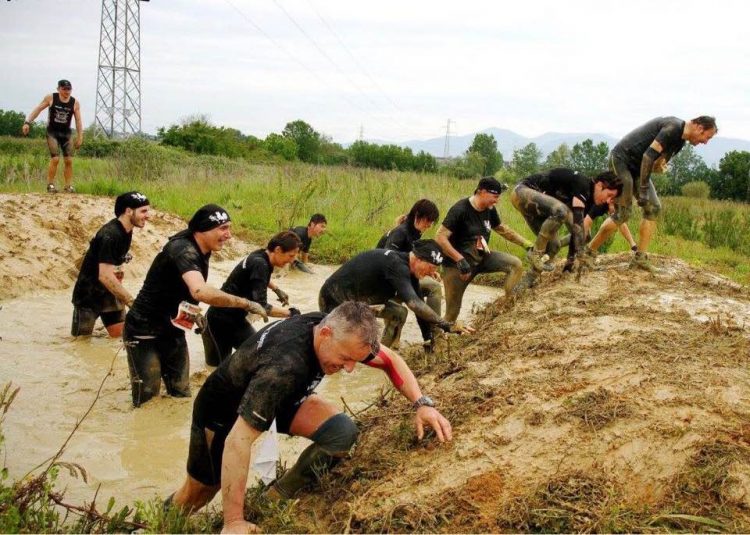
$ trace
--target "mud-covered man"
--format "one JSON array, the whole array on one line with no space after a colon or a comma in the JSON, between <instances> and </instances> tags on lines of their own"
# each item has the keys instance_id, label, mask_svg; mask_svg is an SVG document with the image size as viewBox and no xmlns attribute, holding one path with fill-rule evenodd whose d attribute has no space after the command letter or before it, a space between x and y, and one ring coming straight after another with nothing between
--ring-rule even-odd
<instances>
[{"instance_id":1,"label":"mud-covered man","mask_svg":"<svg viewBox=\"0 0 750 535\"><path fill-rule=\"evenodd\" d=\"M28 135L31 125L36 118L44 109L49 108L49 112L46 133L46 139L51 158L48 169L47 186L47 192L56 194L55 179L59 162L59 155L62 150L64 162L64 191L70 193L74 192L72 181L73 172L72 161L74 149L78 149L83 144L83 126L79 103L72 95L72 85L70 81L63 79L58 82L58 92L46 95L39 105L29 114L22 128L23 136ZM72 134L71 125L73 117L75 117L76 127L76 138L74 143L71 139Z\"/></svg>"},{"instance_id":2,"label":"mud-covered man","mask_svg":"<svg viewBox=\"0 0 750 535\"><path fill-rule=\"evenodd\" d=\"M265 492L272 499L289 498L346 455L357 440L357 425L334 405L315 394L314 390L323 377L344 370L350 373L358 362L382 369L402 395L413 403L417 436L422 439L425 425L431 427L441 442L453 439L451 425L434 407L433 401L422 393L413 373L399 355L377 343L379 335L375 316L366 304L349 301L335 308L328 315L317 312L301 315L266 326L248 340L212 373L201 388L195 400L185 483L167 500L189 513L204 506L221 489L224 523L223 533L245 533L257 531L258 527L244 520L243 511L252 443L275 422L278 432L309 438L313 443L302 452L294 465Z\"/></svg>"},{"instance_id":3,"label":"mud-covered man","mask_svg":"<svg viewBox=\"0 0 750 535\"><path fill-rule=\"evenodd\" d=\"M293 267L307 273L312 273L312 271L307 265L309 261L309 253L312 241L325 233L327 229L327 220L324 214L316 213L311 216L307 226L301 226L295 227L291 230L298 235L301 241L301 247L298 259L293 263Z\"/></svg>"},{"instance_id":4,"label":"mud-covered man","mask_svg":"<svg viewBox=\"0 0 750 535\"><path fill-rule=\"evenodd\" d=\"M585 214L583 225L585 242L588 243L591 239L591 232L594 222L598 219L605 216L609 217L615 210L615 206L616 198L608 203L595 205ZM621 234L628 243L628 245L633 252L637 251L637 245L627 224L623 222L618 228ZM567 234L560 239L560 248L569 246L571 239L571 235Z\"/></svg>"},{"instance_id":5,"label":"mud-covered man","mask_svg":"<svg viewBox=\"0 0 750 535\"><path fill-rule=\"evenodd\" d=\"M288 318L301 312L295 308L282 308L268 304L267 291L274 268L283 268L295 259L300 247L300 240L295 232L285 231L272 236L265 249L258 249L242 259L233 270L221 288L224 292L245 298L262 306L269 317ZM256 331L246 317L246 311L236 308L211 306L206 315L206 323L202 331L202 335L206 364L216 367ZM277 287L276 291L283 306L289 304L288 296Z\"/></svg>"},{"instance_id":6,"label":"mud-covered man","mask_svg":"<svg viewBox=\"0 0 750 535\"><path fill-rule=\"evenodd\" d=\"M461 200L452 206L437 232L436 239L446 256L443 273L446 304L445 321L454 322L459 314L465 289L479 273L503 272L507 274L504 284L505 294L508 296L522 274L522 263L520 259L510 254L490 250L488 243L492 230L507 240L528 250L532 244L502 222L495 206L501 194L508 187L492 177L484 177L479 182L472 196Z\"/></svg>"},{"instance_id":7,"label":"mud-covered man","mask_svg":"<svg viewBox=\"0 0 750 535\"><path fill-rule=\"evenodd\" d=\"M377 243L376 248L381 249L392 249L396 251L409 253L412 249L414 242L422 238L422 234L432 227L439 217L438 207L428 199L419 199L405 216L401 216L399 224L384 234ZM426 276L419 280L420 291L428 306L438 315L442 315L442 286L439 276L436 271L435 277ZM426 342L430 340L429 334L426 338L423 333Z\"/></svg>"},{"instance_id":8,"label":"mud-covered man","mask_svg":"<svg viewBox=\"0 0 750 535\"><path fill-rule=\"evenodd\" d=\"M619 225L629 220L634 196L642 209L643 215L639 231L638 247L631 265L651 272L654 268L647 257L647 251L656 227L656 220L661 210L661 204L653 183L650 179L652 172L663 172L670 159L682 149L686 141L692 145L705 144L717 133L717 126L714 117L700 116L687 122L675 117L662 117L656 118L637 128L625 136L611 151L609 164L611 169L623 181L623 193L617 199L615 212L602 225L590 244L587 253L593 258L601 245L617 230Z\"/></svg>"},{"instance_id":9,"label":"mud-covered man","mask_svg":"<svg viewBox=\"0 0 750 535\"><path fill-rule=\"evenodd\" d=\"M72 302L74 307L71 331L72 336L91 335L97 318L101 319L110 337L118 337L122 335L125 316L124 307L133 305L133 297L122 284L123 274L122 265L131 259L130 250L133 228L143 228L150 217L150 203L146 196L136 190L119 195L115 201L114 211L115 217L100 228L90 242L89 247L83 259L78 277L73 291Z\"/></svg>"},{"instance_id":10,"label":"mud-covered man","mask_svg":"<svg viewBox=\"0 0 750 535\"><path fill-rule=\"evenodd\" d=\"M188 228L172 236L153 261L143 285L126 317L123 336L128 358L133 403L137 408L159 393L162 377L168 394L177 397L189 397L189 355L184 331L171 319L180 317L179 311L182 301L196 306L199 301L214 306L236 308L266 316L265 308L245 298L229 294L207 284L210 257L212 252L221 250L225 242L231 238L231 221L227 212L219 206L210 203L198 209L189 222Z\"/></svg>"},{"instance_id":11,"label":"mud-covered man","mask_svg":"<svg viewBox=\"0 0 750 535\"><path fill-rule=\"evenodd\" d=\"M556 168L546 172L532 175L525 178L516 186L511 194L511 203L522 215L530 228L537 237L534 245L527 253L531 266L528 279L533 279L543 271L552 271L554 267L554 259L561 246L557 233L563 225L567 227L571 237L565 269L571 271L577 254L582 253L585 241L584 226L585 213L589 211L596 205L606 205L616 197L621 189L622 182L614 173L604 172L592 179L576 171L565 168Z\"/></svg>"},{"instance_id":12,"label":"mud-covered man","mask_svg":"<svg viewBox=\"0 0 750 535\"><path fill-rule=\"evenodd\" d=\"M351 300L364 302L370 305L385 305L380 314L386 324L381 343L390 348L398 347L402 330L410 308L415 314L423 336L430 336L433 325L447 332L453 330L458 332L471 331L444 320L422 300L418 281L425 276L433 276L444 258L435 240L419 240L414 243L411 252L398 252L394 250L374 249L359 254L344 264L325 281L319 293L319 309L327 313L343 302ZM400 304L404 303L408 309Z\"/></svg>"}]
</instances>

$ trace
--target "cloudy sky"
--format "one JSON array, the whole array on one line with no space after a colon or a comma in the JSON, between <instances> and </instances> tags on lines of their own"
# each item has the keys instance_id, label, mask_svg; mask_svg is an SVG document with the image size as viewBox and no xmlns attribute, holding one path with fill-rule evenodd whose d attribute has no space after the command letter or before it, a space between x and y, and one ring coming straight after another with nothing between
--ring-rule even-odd
<instances>
[{"instance_id":1,"label":"cloudy sky","mask_svg":"<svg viewBox=\"0 0 750 535\"><path fill-rule=\"evenodd\" d=\"M206 114L214 124L230 126L260 137L282 130L286 122L302 119L340 143L363 137L400 141L444 136L448 119L452 119L451 133L463 135L490 127L508 128L528 137L548 132L599 132L619 137L650 118L663 114L689 118L701 114L716 115L723 136L750 139L750 71L749 4L744 1L578 1L380 0L367 2L335 0L154 0L141 4L141 34L143 131L150 132L194 114ZM3 0L0 4L0 70L3 74L0 108L29 112L61 77L71 79L86 125L93 122L101 9L100 0Z\"/></svg>"}]
</instances>

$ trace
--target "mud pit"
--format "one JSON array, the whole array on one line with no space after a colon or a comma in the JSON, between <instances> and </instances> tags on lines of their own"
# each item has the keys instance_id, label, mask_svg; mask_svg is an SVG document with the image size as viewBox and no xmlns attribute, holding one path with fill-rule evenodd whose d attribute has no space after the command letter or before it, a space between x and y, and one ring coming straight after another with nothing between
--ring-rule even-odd
<instances>
[{"instance_id":1,"label":"mud pit","mask_svg":"<svg viewBox=\"0 0 750 535\"><path fill-rule=\"evenodd\" d=\"M78 195L0 195L0 353L0 384L10 381L22 388L6 417L4 428L7 456L4 462L15 479L56 453L69 433L96 397L97 389L113 363L113 368L91 413L76 432L61 460L82 464L89 474L89 484L61 475L69 502L90 501L100 483L99 497L115 496L120 505L171 493L184 477L192 400L161 397L134 411L131 406L127 365L120 341L109 339L99 324L93 337L74 339L69 334L71 314L70 294L77 272L73 266L98 228L112 217L112 200ZM169 235L185 227L179 218L157 212L145 229L136 229L131 250L135 259L126 266L125 285L136 293L152 259ZM350 374L338 374L325 380L318 391L327 398L356 410L364 408L385 383L381 372L362 366ZM293 305L304 311L317 310L317 292L335 266L314 266L315 274L283 273L275 281L289 294ZM233 239L219 257L212 259L209 281L219 286L242 255L256 248ZM194 395L207 374L199 335L187 335L191 358L192 384ZM489 302L499 294L496 289L474 286L467 291L465 317L471 312L472 304ZM290 462L306 444L304 440L281 437L282 462ZM421 339L412 314L402 335L405 342Z\"/></svg>"}]
</instances>

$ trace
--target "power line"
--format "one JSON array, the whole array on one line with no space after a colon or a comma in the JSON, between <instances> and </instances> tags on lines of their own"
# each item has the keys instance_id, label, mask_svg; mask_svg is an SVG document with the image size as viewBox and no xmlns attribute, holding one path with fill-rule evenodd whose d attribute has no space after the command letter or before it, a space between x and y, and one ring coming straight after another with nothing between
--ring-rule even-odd
<instances>
[{"instance_id":1,"label":"power line","mask_svg":"<svg viewBox=\"0 0 750 535\"><path fill-rule=\"evenodd\" d=\"M372 77L368 71L351 51L338 34L328 23L319 12L311 0L306 0L316 15L347 53L352 60L360 69L363 73L380 92L391 104L399 112L403 113L403 111L389 95L385 92L377 81Z\"/></svg>"}]
</instances>

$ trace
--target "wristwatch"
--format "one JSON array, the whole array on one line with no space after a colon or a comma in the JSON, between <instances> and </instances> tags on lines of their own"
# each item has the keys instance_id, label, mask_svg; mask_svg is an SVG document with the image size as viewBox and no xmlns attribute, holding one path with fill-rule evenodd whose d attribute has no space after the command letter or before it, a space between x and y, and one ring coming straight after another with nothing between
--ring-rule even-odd
<instances>
[{"instance_id":1,"label":"wristwatch","mask_svg":"<svg viewBox=\"0 0 750 535\"><path fill-rule=\"evenodd\" d=\"M421 397L413 403L413 407L415 411L416 410L422 406L435 407L435 403L434 402L430 397L424 395Z\"/></svg>"}]
</instances>

